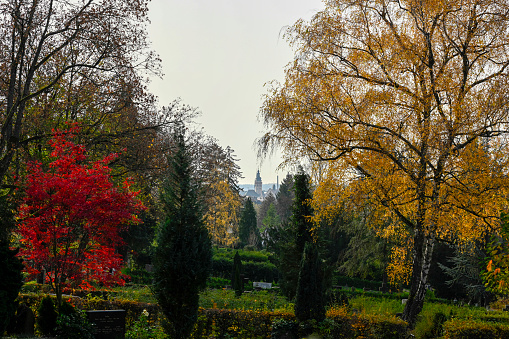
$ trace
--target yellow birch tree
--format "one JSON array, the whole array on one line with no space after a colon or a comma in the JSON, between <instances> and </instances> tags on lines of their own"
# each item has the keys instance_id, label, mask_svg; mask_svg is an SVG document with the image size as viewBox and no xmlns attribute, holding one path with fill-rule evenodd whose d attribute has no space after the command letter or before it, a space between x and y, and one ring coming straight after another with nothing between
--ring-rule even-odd
<instances>
[{"instance_id":1,"label":"yellow birch tree","mask_svg":"<svg viewBox=\"0 0 509 339\"><path fill-rule=\"evenodd\" d=\"M379 233L388 237L396 232L413 243L409 300L402 316L412 327L423 305L428 273L435 243L444 239L462 244L499 229L501 210L506 202L508 182L507 175L508 156L507 125L509 114L509 2L504 0L327 0L323 11L317 13L309 23L300 20L289 29L288 36L296 51L295 60L288 66L284 84L273 83L260 111L268 131L259 141L261 154L276 146L282 147L287 162L298 161L304 157L314 160L320 170L320 182L315 194L315 202L322 216L334 213L334 207L347 198L353 201L369 200L377 205L376 211L380 226ZM386 227L386 220L399 220Z\"/></svg>"}]
</instances>

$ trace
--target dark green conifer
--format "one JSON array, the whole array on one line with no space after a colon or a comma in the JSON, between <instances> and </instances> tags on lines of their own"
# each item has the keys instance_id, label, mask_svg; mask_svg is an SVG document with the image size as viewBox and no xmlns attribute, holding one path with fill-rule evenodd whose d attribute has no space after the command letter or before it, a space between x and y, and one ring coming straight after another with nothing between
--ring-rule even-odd
<instances>
[{"instance_id":1,"label":"dark green conifer","mask_svg":"<svg viewBox=\"0 0 509 339\"><path fill-rule=\"evenodd\" d=\"M22 273L23 265L21 260L16 255L18 250L10 250L9 234L14 226L13 207L8 201L7 196L0 196L0 278L0 335L5 331L11 319L14 315L16 311L16 305L15 301L22 286Z\"/></svg>"},{"instance_id":2,"label":"dark green conifer","mask_svg":"<svg viewBox=\"0 0 509 339\"><path fill-rule=\"evenodd\" d=\"M310 178L301 168L298 173L294 176L294 185L295 199L292 208L291 222L296 232L296 241L297 251L302 254L306 243L312 241L312 223L311 218L314 212L311 205L312 195L310 184Z\"/></svg>"},{"instance_id":3,"label":"dark green conifer","mask_svg":"<svg viewBox=\"0 0 509 339\"><path fill-rule=\"evenodd\" d=\"M311 242L307 242L302 256L296 296L295 309L295 315L299 322L305 322L313 319L321 323L325 318L325 300L323 290L323 272L321 262L317 245Z\"/></svg>"},{"instance_id":4,"label":"dark green conifer","mask_svg":"<svg viewBox=\"0 0 509 339\"><path fill-rule=\"evenodd\" d=\"M239 224L239 236L242 247L248 245L253 245L257 247L259 246L260 238L260 234L257 225L257 216L252 202L249 197L245 202L241 214Z\"/></svg>"},{"instance_id":5,"label":"dark green conifer","mask_svg":"<svg viewBox=\"0 0 509 339\"><path fill-rule=\"evenodd\" d=\"M171 338L179 339L189 338L197 318L199 291L205 288L211 265L212 252L209 234L203 223L201 209L198 199L198 185L194 179L191 158L185 145L183 132L180 130L175 133L175 153L169 158L170 168L169 173L162 188L161 200L165 215L165 220L160 227L153 261L154 269L153 291L167 319L166 330Z\"/></svg>"},{"instance_id":6,"label":"dark green conifer","mask_svg":"<svg viewBox=\"0 0 509 339\"><path fill-rule=\"evenodd\" d=\"M50 296L47 296L42 299L38 309L37 321L37 325L41 333L45 335L54 335L57 325L57 320L58 314L52 299Z\"/></svg>"},{"instance_id":7,"label":"dark green conifer","mask_svg":"<svg viewBox=\"0 0 509 339\"><path fill-rule=\"evenodd\" d=\"M234 257L233 274L232 285L236 296L239 297L242 295L243 291L243 283L241 275L242 265L241 259L239 254L238 251L237 251Z\"/></svg>"},{"instance_id":8,"label":"dark green conifer","mask_svg":"<svg viewBox=\"0 0 509 339\"><path fill-rule=\"evenodd\" d=\"M278 264L278 268L282 274L280 282L281 288L283 292L289 299L293 299L296 294L298 280L302 256L306 242L312 242L312 223L311 218L313 214L313 209L310 204L312 195L309 176L300 168L299 172L294 177L294 191L295 197L292 206L292 213L289 224L283 227L282 231L277 232L282 239L290 239L279 245L281 248L279 252Z\"/></svg>"}]
</instances>

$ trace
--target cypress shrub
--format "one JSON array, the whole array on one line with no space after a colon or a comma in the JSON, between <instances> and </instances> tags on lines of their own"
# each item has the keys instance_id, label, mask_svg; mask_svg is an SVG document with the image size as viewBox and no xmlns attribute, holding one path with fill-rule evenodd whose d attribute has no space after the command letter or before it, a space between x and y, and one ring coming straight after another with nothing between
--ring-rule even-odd
<instances>
[{"instance_id":1,"label":"cypress shrub","mask_svg":"<svg viewBox=\"0 0 509 339\"><path fill-rule=\"evenodd\" d=\"M37 325L40 332L44 335L54 335L57 324L57 317L58 315L55 306L51 297L46 295L42 300L38 308L37 317Z\"/></svg>"},{"instance_id":2,"label":"cypress shrub","mask_svg":"<svg viewBox=\"0 0 509 339\"><path fill-rule=\"evenodd\" d=\"M199 297L198 292L206 287L206 282L209 275L212 255L212 249L209 234L202 221L201 207L198 201L199 185L195 182L191 165L191 157L185 145L183 133L177 131L174 137L176 148L174 155L169 159L170 169L167 179L163 183L161 198L165 215L165 220L161 226L157 238L157 246L154 253L153 292L167 320L164 326L171 338L179 339L188 338L197 319Z\"/></svg>"},{"instance_id":3,"label":"cypress shrub","mask_svg":"<svg viewBox=\"0 0 509 339\"><path fill-rule=\"evenodd\" d=\"M239 252L237 252L234 258L233 273L232 286L235 291L235 295L238 297L242 296L243 291L244 283L241 278L241 273L242 265L240 257L238 253Z\"/></svg>"},{"instance_id":4,"label":"cypress shrub","mask_svg":"<svg viewBox=\"0 0 509 339\"><path fill-rule=\"evenodd\" d=\"M323 289L323 276L321 263L317 247L314 243L306 243L303 254L297 287L297 290L295 306L295 314L297 319L301 322L306 322L310 320L315 320L319 323L325 319L325 303Z\"/></svg>"}]
</instances>

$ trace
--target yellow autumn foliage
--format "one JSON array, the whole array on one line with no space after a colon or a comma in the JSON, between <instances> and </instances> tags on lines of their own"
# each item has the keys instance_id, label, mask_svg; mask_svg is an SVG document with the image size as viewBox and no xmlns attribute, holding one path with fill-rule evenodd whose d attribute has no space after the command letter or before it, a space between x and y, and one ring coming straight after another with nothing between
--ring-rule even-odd
<instances>
[{"instance_id":1,"label":"yellow autumn foliage","mask_svg":"<svg viewBox=\"0 0 509 339\"><path fill-rule=\"evenodd\" d=\"M407 241L413 245L413 258L392 268L395 277L408 270L408 263L414 263L412 279L425 280L436 241L447 240L462 245L485 236L500 229L500 212L506 209L509 184L509 143L507 139L509 115L509 54L509 2L481 0L408 0L400 1L378 0L327 0L323 11L316 14L310 22L299 21L288 30L287 36L296 51L295 60L288 65L284 83L272 83L260 112L268 130L259 142L261 153L274 146L281 147L286 163L300 163L304 157L314 163L316 186L314 205L317 219L332 217L344 203L361 206L367 201L373 206L375 227L381 236ZM409 314L415 319L415 312L404 312L404 319ZM414 283L414 288L424 288L422 283ZM415 306L408 304L405 310Z\"/></svg>"}]
</instances>

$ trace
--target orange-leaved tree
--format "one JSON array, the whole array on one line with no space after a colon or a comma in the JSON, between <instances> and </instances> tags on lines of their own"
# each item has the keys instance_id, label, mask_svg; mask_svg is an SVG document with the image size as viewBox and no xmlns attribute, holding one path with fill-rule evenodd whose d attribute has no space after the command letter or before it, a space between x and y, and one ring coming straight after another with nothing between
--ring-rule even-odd
<instances>
[{"instance_id":1,"label":"orange-leaved tree","mask_svg":"<svg viewBox=\"0 0 509 339\"><path fill-rule=\"evenodd\" d=\"M505 204L508 184L507 172L509 144L506 139L509 105L508 51L509 47L509 2L503 1L469 0L464 1L448 0L361 0L357 1L331 0L325 2L326 8L315 15L309 23L299 21L289 29L289 36L297 51L295 59L287 68L285 83L273 85L263 104L261 115L269 130L260 141L262 154L273 145L282 146L287 161L300 160L303 156L314 160L320 174L315 199L318 216L331 215L344 199L354 202L370 201L377 215L379 235L388 237L396 235L412 246L410 295L402 317L412 325L422 308L434 244L438 241L447 239L461 245L500 228L500 211Z\"/></svg>"},{"instance_id":2,"label":"orange-leaved tree","mask_svg":"<svg viewBox=\"0 0 509 339\"><path fill-rule=\"evenodd\" d=\"M47 170L38 162L31 163L26 180L25 195L18 214L19 226L18 232L21 244L19 254L24 260L26 272L33 276L44 271L46 278L56 293L59 305L61 302L62 288L72 283L83 288L89 288L91 283L110 284L123 284L124 281L120 271L122 259L115 249L123 243L119 233L130 224L139 222L136 215L143 207L136 197L137 193L130 191L128 181L122 187L118 187L112 182L108 163L115 158L115 153L99 161L88 163L84 147L71 141L72 133L77 132L78 128L74 127L67 131L56 131L51 142L53 150L50 156L52 160Z\"/></svg>"}]
</instances>

